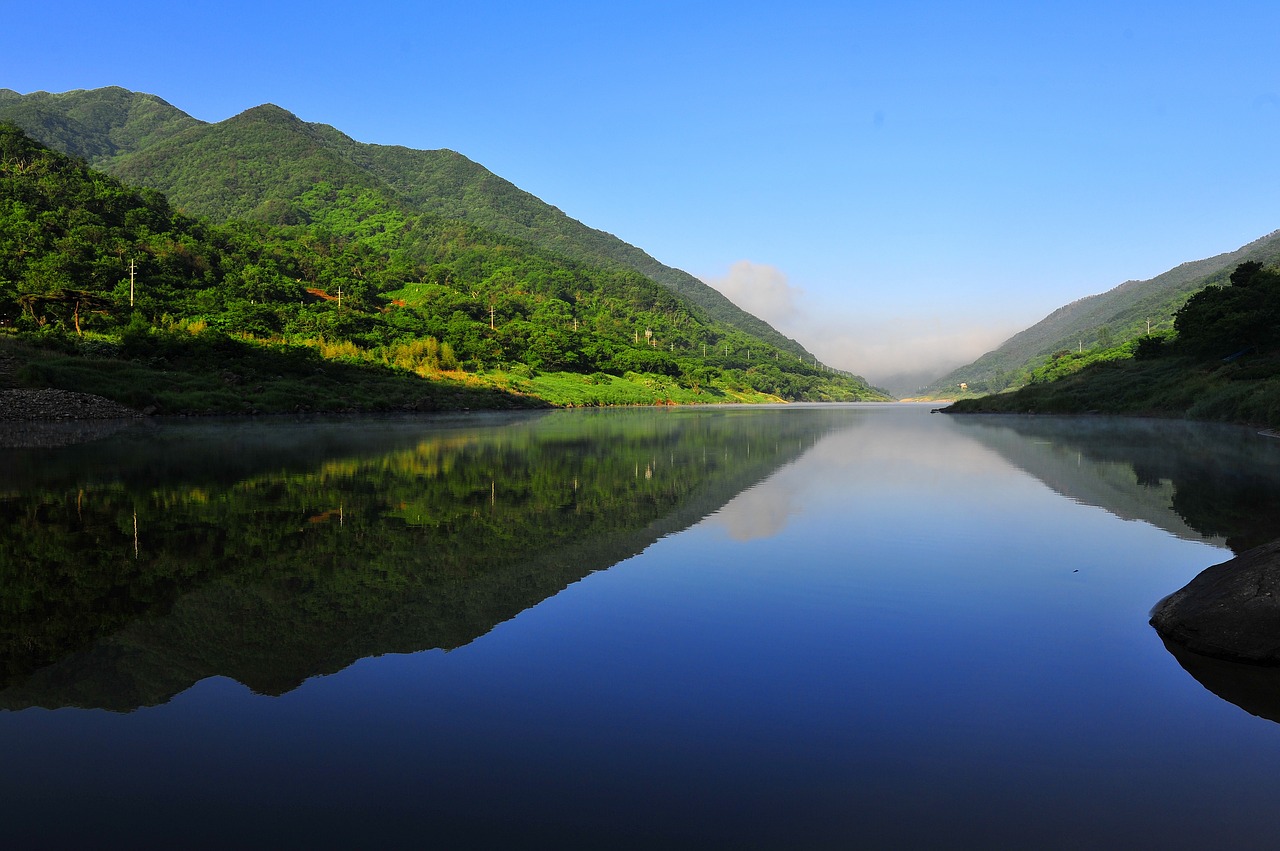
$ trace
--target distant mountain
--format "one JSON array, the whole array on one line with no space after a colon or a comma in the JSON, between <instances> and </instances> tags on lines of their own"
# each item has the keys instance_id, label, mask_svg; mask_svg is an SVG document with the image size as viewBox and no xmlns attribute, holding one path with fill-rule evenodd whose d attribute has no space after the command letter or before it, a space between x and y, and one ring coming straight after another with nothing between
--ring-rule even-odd
<instances>
[{"instance_id":1,"label":"distant mountain","mask_svg":"<svg viewBox=\"0 0 1280 851\"><path fill-rule=\"evenodd\" d=\"M1027 371L1057 352L1117 343L1136 338L1151 332L1167 331L1173 327L1173 315L1191 295L1211 285L1225 285L1232 270L1242 261L1253 260L1269 265L1280 261L1280 230L1235 250L1202 260L1185 263L1150 280L1126 282L1106 292L1081 299L1061 307L1036 324L1010 338L997 349L931 383L923 392L927 395L956 395L962 382L967 384L969 393L993 393L1024 383Z\"/></svg>"},{"instance_id":2,"label":"distant mountain","mask_svg":"<svg viewBox=\"0 0 1280 851\"><path fill-rule=\"evenodd\" d=\"M936 367L928 369L915 369L881 376L876 379L876 385L897 398L902 399L912 398L919 394L922 388L930 382L937 378L938 373Z\"/></svg>"},{"instance_id":3,"label":"distant mountain","mask_svg":"<svg viewBox=\"0 0 1280 851\"><path fill-rule=\"evenodd\" d=\"M377 194L389 205L409 213L428 213L465 221L580 262L634 270L699 306L710 317L810 361L814 355L693 276L664 264L611 234L590 228L456 152L359 143L329 125L304 122L284 109L267 103L215 124L199 121L157 97L114 87L61 93L38 92L24 95L0 88L0 121L11 122L45 145L82 158L101 170L127 181L161 191L180 209L219 220L245 217L284 225L306 220L300 197L321 180L339 189L362 189Z\"/></svg>"}]
</instances>

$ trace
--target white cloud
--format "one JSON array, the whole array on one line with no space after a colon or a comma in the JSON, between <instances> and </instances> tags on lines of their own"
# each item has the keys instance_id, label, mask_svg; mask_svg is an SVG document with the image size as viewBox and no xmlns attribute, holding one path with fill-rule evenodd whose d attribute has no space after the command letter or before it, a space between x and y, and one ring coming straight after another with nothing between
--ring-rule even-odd
<instances>
[{"instance_id":1,"label":"white cloud","mask_svg":"<svg viewBox=\"0 0 1280 851\"><path fill-rule=\"evenodd\" d=\"M739 306L770 323L782 333L797 340L826 363L861 374L874 383L898 384L890 389L906 392L973 360L994 348L1025 325L986 314L958 315L949 310L921 308L907 316L877 312L873 306L863 309L857 306L818 304L801 287L791 284L785 271L772 266L744 260L734 263L724 277L705 277L704 282L717 289Z\"/></svg>"},{"instance_id":2,"label":"white cloud","mask_svg":"<svg viewBox=\"0 0 1280 851\"><path fill-rule=\"evenodd\" d=\"M741 259L730 266L727 276L707 279L703 281L721 292L738 306L763 319L781 330L781 326L797 320L801 313L799 306L805 291L791 285L786 274L778 268Z\"/></svg>"}]
</instances>

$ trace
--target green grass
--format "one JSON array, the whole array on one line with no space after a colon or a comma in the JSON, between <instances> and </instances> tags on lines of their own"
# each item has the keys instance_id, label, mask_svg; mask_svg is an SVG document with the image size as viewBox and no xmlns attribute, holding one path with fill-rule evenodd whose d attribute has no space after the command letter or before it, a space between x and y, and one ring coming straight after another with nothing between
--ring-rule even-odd
<instances>
[{"instance_id":1,"label":"green grass","mask_svg":"<svg viewBox=\"0 0 1280 851\"><path fill-rule=\"evenodd\" d=\"M561 373L540 373L530 378L510 377L508 385L519 392L529 393L558 406L664 405L711 404L731 402L778 402L778 398L762 393L744 392L732 393L719 387L701 387L696 390L682 385L675 379L661 375L629 373L621 377L598 373L591 375Z\"/></svg>"}]
</instances>

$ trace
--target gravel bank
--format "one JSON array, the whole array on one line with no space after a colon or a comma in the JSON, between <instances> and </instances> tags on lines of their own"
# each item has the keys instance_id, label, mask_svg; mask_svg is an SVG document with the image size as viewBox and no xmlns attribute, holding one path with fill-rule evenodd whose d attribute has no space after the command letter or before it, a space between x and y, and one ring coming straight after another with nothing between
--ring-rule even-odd
<instances>
[{"instance_id":1,"label":"gravel bank","mask_svg":"<svg viewBox=\"0 0 1280 851\"><path fill-rule=\"evenodd\" d=\"M142 417L139 412L110 400L95 395L52 389L11 389L0 391L0 421L52 421L117 419Z\"/></svg>"}]
</instances>

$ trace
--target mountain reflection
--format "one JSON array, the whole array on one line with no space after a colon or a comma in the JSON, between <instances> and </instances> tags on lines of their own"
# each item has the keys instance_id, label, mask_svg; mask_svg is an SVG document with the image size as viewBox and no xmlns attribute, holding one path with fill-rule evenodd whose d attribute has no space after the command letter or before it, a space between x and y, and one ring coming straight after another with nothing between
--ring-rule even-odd
<instances>
[{"instance_id":1,"label":"mountain reflection","mask_svg":"<svg viewBox=\"0 0 1280 851\"><path fill-rule=\"evenodd\" d=\"M984 443L1061 494L1079 502L1099 506L1124 519L1141 519L1180 537L1213 539L1224 543L1236 554L1280 537L1280 441L1237 427L1160 420L1017 417L956 418L963 432ZM1258 717L1280 723L1280 670L1211 659L1167 641L1163 644L1180 666L1210 692Z\"/></svg>"},{"instance_id":2,"label":"mountain reflection","mask_svg":"<svg viewBox=\"0 0 1280 851\"><path fill-rule=\"evenodd\" d=\"M230 676L262 694L282 694L312 675L331 673L367 656L461 646L596 570L636 554L660 537L691 525L793 459L829 430L853 424L822 410L676 411L664 412L567 412L412 420L371 418L323 423L203 424L132 428L94 443L56 449L0 451L0 708L79 706L124 710L160 703L210 675Z\"/></svg>"},{"instance_id":3,"label":"mountain reflection","mask_svg":"<svg viewBox=\"0 0 1280 851\"><path fill-rule=\"evenodd\" d=\"M1057 492L1080 503L1098 506L1125 520L1142 520L1182 538L1218 540L1237 553L1280 537L1280 442L1239 427L1177 421L1112 418L993 417L953 417L962 432L992 449Z\"/></svg>"}]
</instances>

